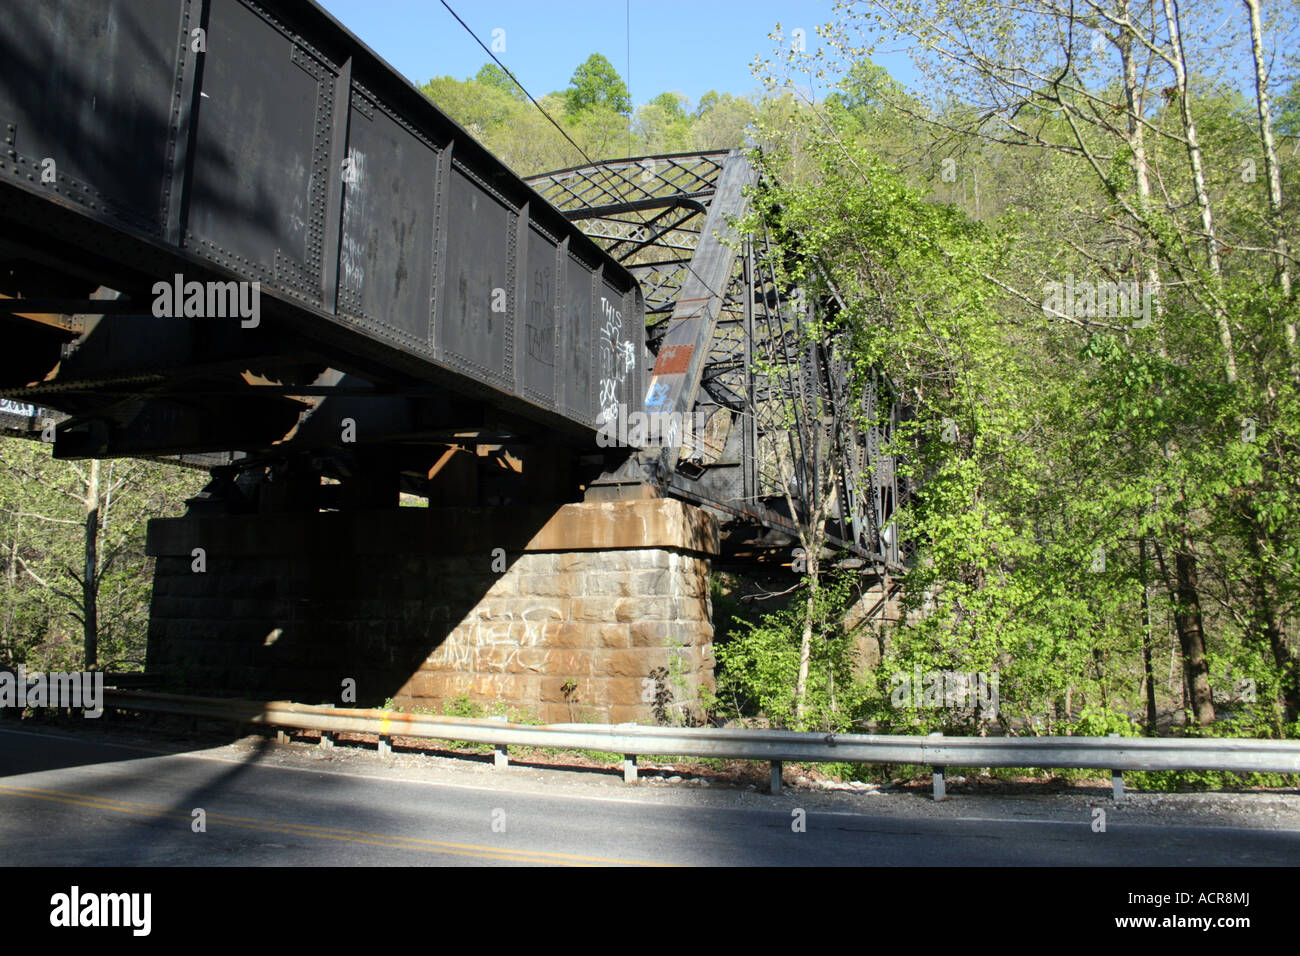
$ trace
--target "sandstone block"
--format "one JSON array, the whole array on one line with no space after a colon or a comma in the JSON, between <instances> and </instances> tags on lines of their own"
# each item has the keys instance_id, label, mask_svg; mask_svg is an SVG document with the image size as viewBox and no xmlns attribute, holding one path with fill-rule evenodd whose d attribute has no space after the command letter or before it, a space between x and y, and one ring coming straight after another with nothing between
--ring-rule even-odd
<instances>
[{"instance_id":1,"label":"sandstone block","mask_svg":"<svg viewBox=\"0 0 1300 956\"><path fill-rule=\"evenodd\" d=\"M472 698L488 703L500 700L513 701L521 699L522 683L518 676L502 674L478 674L473 677L469 693Z\"/></svg>"},{"instance_id":2,"label":"sandstone block","mask_svg":"<svg viewBox=\"0 0 1300 956\"><path fill-rule=\"evenodd\" d=\"M611 570L618 570L617 564L613 563L614 555L597 552L575 551L573 552L558 553L551 555L554 561L554 568L556 572L586 572L597 566L603 566Z\"/></svg>"},{"instance_id":3,"label":"sandstone block","mask_svg":"<svg viewBox=\"0 0 1300 956\"><path fill-rule=\"evenodd\" d=\"M539 715L544 723L563 723L574 722L576 715L576 706L571 709L569 705L543 700L538 706Z\"/></svg>"},{"instance_id":4,"label":"sandstone block","mask_svg":"<svg viewBox=\"0 0 1300 956\"><path fill-rule=\"evenodd\" d=\"M616 599L614 611L616 621L631 623L673 620L676 616L671 599L635 597Z\"/></svg>"},{"instance_id":5,"label":"sandstone block","mask_svg":"<svg viewBox=\"0 0 1300 956\"><path fill-rule=\"evenodd\" d=\"M631 647L630 634L630 629L632 625L615 623L616 624L606 624L592 625L593 636L600 647L609 648L625 649Z\"/></svg>"},{"instance_id":6,"label":"sandstone block","mask_svg":"<svg viewBox=\"0 0 1300 956\"><path fill-rule=\"evenodd\" d=\"M553 675L565 675L573 677L583 677L592 673L593 663L592 653L583 649L554 649L546 651L545 673Z\"/></svg>"},{"instance_id":7,"label":"sandstone block","mask_svg":"<svg viewBox=\"0 0 1300 956\"><path fill-rule=\"evenodd\" d=\"M511 573L524 574L547 574L570 569L559 566L557 560L560 556L553 553L541 551L525 551L519 555L517 559L509 565Z\"/></svg>"},{"instance_id":8,"label":"sandstone block","mask_svg":"<svg viewBox=\"0 0 1300 956\"><path fill-rule=\"evenodd\" d=\"M570 601L560 598L551 598L547 599L529 599L524 602L519 612L519 619L523 621L561 621L568 618Z\"/></svg>"},{"instance_id":9,"label":"sandstone block","mask_svg":"<svg viewBox=\"0 0 1300 956\"><path fill-rule=\"evenodd\" d=\"M514 597L520 595L520 575L513 573L502 573L491 580L485 592L485 598L492 599L507 597Z\"/></svg>"},{"instance_id":10,"label":"sandstone block","mask_svg":"<svg viewBox=\"0 0 1300 956\"><path fill-rule=\"evenodd\" d=\"M657 569L655 570L632 572L627 579L630 583L630 593L638 596L651 597L670 597L672 586L679 579L667 569Z\"/></svg>"},{"instance_id":11,"label":"sandstone block","mask_svg":"<svg viewBox=\"0 0 1300 956\"><path fill-rule=\"evenodd\" d=\"M636 723L644 725L653 725L654 721L648 705L642 704L635 705L611 705L608 710L608 722L612 724L625 723Z\"/></svg>"},{"instance_id":12,"label":"sandstone block","mask_svg":"<svg viewBox=\"0 0 1300 956\"><path fill-rule=\"evenodd\" d=\"M542 678L540 689L540 700L545 703L580 703L583 699L592 689L592 682L590 678L577 678L569 676L555 675L547 675ZM566 692L566 687L571 685L571 689Z\"/></svg>"},{"instance_id":13,"label":"sandstone block","mask_svg":"<svg viewBox=\"0 0 1300 956\"><path fill-rule=\"evenodd\" d=\"M630 574L626 572L599 572L586 574L582 576L580 587L580 595L592 597L617 597L632 596L638 593L634 589Z\"/></svg>"},{"instance_id":14,"label":"sandstone block","mask_svg":"<svg viewBox=\"0 0 1300 956\"><path fill-rule=\"evenodd\" d=\"M575 598L571 603L571 619L575 621L598 622L606 622L615 620L615 612L614 599L591 597L593 598Z\"/></svg>"},{"instance_id":15,"label":"sandstone block","mask_svg":"<svg viewBox=\"0 0 1300 956\"><path fill-rule=\"evenodd\" d=\"M629 625L630 647L662 647L675 638L676 631L675 626L666 622L641 621Z\"/></svg>"},{"instance_id":16,"label":"sandstone block","mask_svg":"<svg viewBox=\"0 0 1300 956\"><path fill-rule=\"evenodd\" d=\"M514 652L514 671L518 673L531 674L546 674L549 653L546 649L526 647Z\"/></svg>"},{"instance_id":17,"label":"sandstone block","mask_svg":"<svg viewBox=\"0 0 1300 956\"><path fill-rule=\"evenodd\" d=\"M521 596L533 598L548 598L552 597L567 598L582 595L586 589L586 583L571 573L545 573L522 575L518 585Z\"/></svg>"},{"instance_id":18,"label":"sandstone block","mask_svg":"<svg viewBox=\"0 0 1300 956\"><path fill-rule=\"evenodd\" d=\"M591 647L594 637L590 624L574 622L564 622L553 625L548 625L543 634L543 642L546 647L566 649Z\"/></svg>"},{"instance_id":19,"label":"sandstone block","mask_svg":"<svg viewBox=\"0 0 1300 956\"><path fill-rule=\"evenodd\" d=\"M624 651L608 651L593 663L594 673L599 676L625 678L638 678L649 677L656 668L668 666L670 659L668 652L659 649L647 648L637 648Z\"/></svg>"},{"instance_id":20,"label":"sandstone block","mask_svg":"<svg viewBox=\"0 0 1300 956\"><path fill-rule=\"evenodd\" d=\"M639 706L649 706L644 699L648 688L652 703L655 690L653 680L646 684L647 678L608 678L604 680L605 688L605 696L610 705L634 707Z\"/></svg>"}]
</instances>

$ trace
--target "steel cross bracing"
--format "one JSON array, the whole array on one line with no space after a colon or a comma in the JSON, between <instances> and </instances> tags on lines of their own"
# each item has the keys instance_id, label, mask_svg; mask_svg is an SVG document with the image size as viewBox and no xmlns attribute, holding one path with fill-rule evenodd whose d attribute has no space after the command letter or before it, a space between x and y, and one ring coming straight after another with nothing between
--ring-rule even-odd
<instances>
[{"instance_id":1,"label":"steel cross bracing","mask_svg":"<svg viewBox=\"0 0 1300 956\"><path fill-rule=\"evenodd\" d=\"M900 488L895 459L883 452L901 413L882 375L854 383L838 350L840 334L820 330L839 309L833 293L816 302L780 285L768 235L741 235L732 224L747 211L747 193L759 178L737 150L630 158L568 168L526 180L640 281L647 314L647 341L654 358L645 410L703 413L709 425L683 447L643 453L625 467L623 477L647 476L669 493L698 502L720 512L724 520L748 522L784 534L786 546L795 530L786 493L800 522L813 514L821 494L830 494L829 543L886 566L899 567L904 557L892 517L906 488Z\"/></svg>"},{"instance_id":2,"label":"steel cross bracing","mask_svg":"<svg viewBox=\"0 0 1300 956\"><path fill-rule=\"evenodd\" d=\"M652 156L569 168L528 178L527 182L637 277L645 300L647 314L659 317L670 311L678 297L692 257L698 245L708 203L712 200L728 150L694 154Z\"/></svg>"}]
</instances>

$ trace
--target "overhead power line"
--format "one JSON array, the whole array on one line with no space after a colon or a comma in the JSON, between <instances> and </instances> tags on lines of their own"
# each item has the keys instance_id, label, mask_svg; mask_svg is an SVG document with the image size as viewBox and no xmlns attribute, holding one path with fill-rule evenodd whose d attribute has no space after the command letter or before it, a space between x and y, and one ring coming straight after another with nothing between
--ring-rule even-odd
<instances>
[{"instance_id":1,"label":"overhead power line","mask_svg":"<svg viewBox=\"0 0 1300 956\"><path fill-rule=\"evenodd\" d=\"M516 85L542 114L584 158L590 166L596 166L597 162L578 145L560 125L540 104L516 77L455 11L446 0L439 0L453 17ZM630 0L627 1L626 8L628 71L630 75ZM699 275L688 261L685 268L693 274L715 298L719 294Z\"/></svg>"},{"instance_id":2,"label":"overhead power line","mask_svg":"<svg viewBox=\"0 0 1300 956\"><path fill-rule=\"evenodd\" d=\"M561 134L589 163L594 165L595 161L578 145L560 125L540 104L527 89L453 9L446 0L441 0L442 4L454 18L474 39L491 58L519 88L532 103Z\"/></svg>"}]
</instances>

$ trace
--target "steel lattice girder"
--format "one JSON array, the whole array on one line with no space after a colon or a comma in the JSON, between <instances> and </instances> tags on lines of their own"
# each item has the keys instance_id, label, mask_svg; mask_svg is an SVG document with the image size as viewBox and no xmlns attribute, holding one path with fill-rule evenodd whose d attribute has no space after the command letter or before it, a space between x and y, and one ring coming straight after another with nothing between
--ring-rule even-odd
<instances>
[{"instance_id":1,"label":"steel lattice girder","mask_svg":"<svg viewBox=\"0 0 1300 956\"><path fill-rule=\"evenodd\" d=\"M693 257L730 150L692 154L670 154L613 161L569 168L528 178L527 182L635 275L641 283L648 313L670 309L676 300Z\"/></svg>"},{"instance_id":2,"label":"steel lattice girder","mask_svg":"<svg viewBox=\"0 0 1300 956\"><path fill-rule=\"evenodd\" d=\"M706 200L712 197L724 162L731 151L719 150L705 153L658 155L577 166L529 177L525 180L554 206L567 214L589 215L607 208L630 208L642 203L666 204L685 199Z\"/></svg>"},{"instance_id":3,"label":"steel lattice girder","mask_svg":"<svg viewBox=\"0 0 1300 956\"><path fill-rule=\"evenodd\" d=\"M886 564L898 565L902 557L890 517L901 502L894 460L881 451L899 417L886 381L875 375L860 388L862 417L854 415L846 364L835 355L834 341L801 346L797 307L778 286L765 239L745 237L744 244L751 268L729 251L737 244L726 223L744 212L744 188L757 181L739 153L720 151L623 159L576 167L530 178L528 182L628 268L641 284L648 316L658 316L646 333L656 360L645 409L729 414L727 437L721 442L697 435L688 453L697 464L714 470L706 479L690 479L678 467L682 449L673 449L644 464L651 475L667 474L669 491L785 531L794 530L788 519L763 506L760 499L781 496L783 489L773 466L772 441L789 441L799 475L795 509L806 515L812 508L809 456L814 445L840 460L838 544ZM889 408L884 423L875 423L877 405ZM756 359L769 371L764 376L753 373ZM713 233L726 233L731 244L719 243ZM734 182L724 180L730 167Z\"/></svg>"}]
</instances>

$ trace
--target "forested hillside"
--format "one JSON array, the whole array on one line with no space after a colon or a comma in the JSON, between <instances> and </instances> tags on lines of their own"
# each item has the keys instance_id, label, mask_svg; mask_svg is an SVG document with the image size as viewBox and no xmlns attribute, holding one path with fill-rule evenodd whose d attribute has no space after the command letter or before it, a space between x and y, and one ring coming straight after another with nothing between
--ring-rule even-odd
<instances>
[{"instance_id":1,"label":"forested hillside","mask_svg":"<svg viewBox=\"0 0 1300 956\"><path fill-rule=\"evenodd\" d=\"M761 208L800 259L791 280L817 285L810 263L819 263L847 306L839 319L852 336L854 362L886 370L917 414L897 438L921 490L903 516L915 561L905 579L910 621L892 632L885 661L855 693L822 694L819 720L831 726L867 715L888 726L971 727L985 721L967 709L902 707L891 696L891 677L939 669L999 676L998 723L1043 731L1150 733L1167 720L1229 732L1281 735L1300 710L1296 623L1300 530L1300 366L1292 248L1300 174L1295 67L1296 7L1279 5L1263 16L1254 2L1179 9L1164 3L1088 4L1073 16L1046 2L1006 9L940 2L886 8L870 21L851 8L827 32L833 56L788 59L770 87L797 76L845 77L822 102L801 101L792 119L760 122L761 162L775 186ZM891 37L915 48L929 97L907 91L869 61L870 37ZM822 688L832 688L834 654L822 661ZM785 642L787 684L797 661Z\"/></svg>"}]
</instances>

